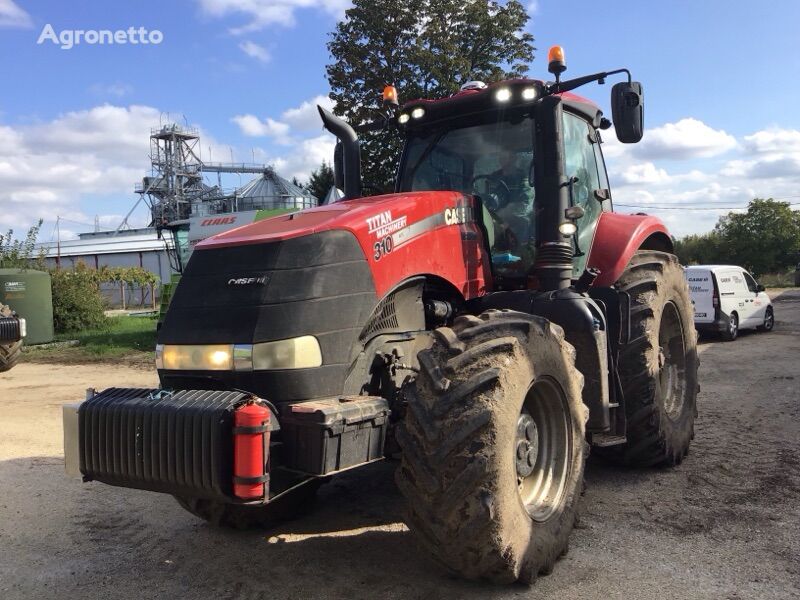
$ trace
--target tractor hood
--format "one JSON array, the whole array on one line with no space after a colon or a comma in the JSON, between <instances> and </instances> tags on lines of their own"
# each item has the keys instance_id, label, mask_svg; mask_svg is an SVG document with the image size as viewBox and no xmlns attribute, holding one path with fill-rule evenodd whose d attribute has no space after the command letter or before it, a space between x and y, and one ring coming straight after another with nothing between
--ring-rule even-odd
<instances>
[{"instance_id":1,"label":"tractor hood","mask_svg":"<svg viewBox=\"0 0 800 600\"><path fill-rule=\"evenodd\" d=\"M382 237L394 232L394 228L411 224L417 215L421 218L455 204L458 200L463 199L463 195L453 191L426 191L389 194L344 201L267 219L224 232L207 239L197 245L196 250L281 241L304 235L314 234L336 229L348 230L360 239L368 237ZM370 255L369 249L365 248L365 254Z\"/></svg>"}]
</instances>

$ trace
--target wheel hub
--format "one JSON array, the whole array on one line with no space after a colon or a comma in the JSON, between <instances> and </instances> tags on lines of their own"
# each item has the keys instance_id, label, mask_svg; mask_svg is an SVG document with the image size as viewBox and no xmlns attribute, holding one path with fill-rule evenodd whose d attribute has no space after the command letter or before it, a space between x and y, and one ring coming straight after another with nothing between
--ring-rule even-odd
<instances>
[{"instance_id":1,"label":"wheel hub","mask_svg":"<svg viewBox=\"0 0 800 600\"><path fill-rule=\"evenodd\" d=\"M518 419L516 451L516 468L518 477L524 478L530 476L533 471L538 455L539 436L535 421L528 412L523 412Z\"/></svg>"}]
</instances>

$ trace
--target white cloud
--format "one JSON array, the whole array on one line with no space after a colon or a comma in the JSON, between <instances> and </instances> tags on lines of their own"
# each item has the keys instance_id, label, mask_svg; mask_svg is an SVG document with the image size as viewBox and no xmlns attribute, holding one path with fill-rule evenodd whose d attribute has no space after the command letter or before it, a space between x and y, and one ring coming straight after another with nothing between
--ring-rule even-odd
<instances>
[{"instance_id":1,"label":"white cloud","mask_svg":"<svg viewBox=\"0 0 800 600\"><path fill-rule=\"evenodd\" d=\"M800 152L800 131L791 129L783 129L775 127L769 128L744 137L744 148L755 153L771 153Z\"/></svg>"},{"instance_id":2,"label":"white cloud","mask_svg":"<svg viewBox=\"0 0 800 600\"><path fill-rule=\"evenodd\" d=\"M712 157L726 152L736 147L736 142L735 138L722 130L715 130L701 121L693 118L685 118L675 123L669 123L646 131L642 140L635 148L635 154L644 158L657 159L687 159Z\"/></svg>"},{"instance_id":3,"label":"white cloud","mask_svg":"<svg viewBox=\"0 0 800 600\"><path fill-rule=\"evenodd\" d=\"M296 24L295 12L299 9L309 9L322 10L334 16L340 16L350 4L350 0L197 0L203 13L210 17L221 18L233 15L245 18L246 24L231 28L230 32L237 35L260 30L271 25L278 25L290 28Z\"/></svg>"},{"instance_id":4,"label":"white cloud","mask_svg":"<svg viewBox=\"0 0 800 600\"><path fill-rule=\"evenodd\" d=\"M240 43L239 48L247 55L264 64L268 63L271 59L271 55L267 49L249 40Z\"/></svg>"},{"instance_id":5,"label":"white cloud","mask_svg":"<svg viewBox=\"0 0 800 600\"><path fill-rule=\"evenodd\" d=\"M262 150L258 151L264 161L272 165L281 176L288 178L296 177L302 181L307 180L313 170L317 169L324 160L331 164L336 141L334 137L328 134L323 134L316 137L303 140L295 144L287 153L280 155L269 155Z\"/></svg>"},{"instance_id":6,"label":"white cloud","mask_svg":"<svg viewBox=\"0 0 800 600\"><path fill-rule=\"evenodd\" d=\"M109 84L97 83L90 86L89 91L94 94L100 96L113 96L119 98L128 95L133 92L133 86L119 82Z\"/></svg>"},{"instance_id":7,"label":"white cloud","mask_svg":"<svg viewBox=\"0 0 800 600\"><path fill-rule=\"evenodd\" d=\"M658 168L651 162L638 164L629 166L620 174L620 178L624 184L654 184L663 183L669 180L669 177L664 169Z\"/></svg>"},{"instance_id":8,"label":"white cloud","mask_svg":"<svg viewBox=\"0 0 800 600\"><path fill-rule=\"evenodd\" d=\"M289 137L289 132L290 128L288 124L269 118L261 120L256 116L249 114L234 116L231 120L238 125L243 134L250 137L268 137L273 138L277 143L284 144L292 143Z\"/></svg>"},{"instance_id":9,"label":"white cloud","mask_svg":"<svg viewBox=\"0 0 800 600\"><path fill-rule=\"evenodd\" d=\"M13 0L0 0L0 27L17 28L32 28L33 22L29 14L18 6Z\"/></svg>"},{"instance_id":10,"label":"white cloud","mask_svg":"<svg viewBox=\"0 0 800 600\"><path fill-rule=\"evenodd\" d=\"M263 119L251 114L247 114L234 116L231 121L237 124L243 134L250 137L266 137L271 138L277 143L284 145L298 143L297 135L321 129L321 120L317 108L317 104L331 110L334 104L328 97L319 95L283 112L279 121L269 117Z\"/></svg>"},{"instance_id":11,"label":"white cloud","mask_svg":"<svg viewBox=\"0 0 800 600\"><path fill-rule=\"evenodd\" d=\"M121 107L104 105L85 110L67 113L47 122L24 126L0 126L0 230L11 227L21 234L40 217L52 224L57 215L81 222L90 222L94 219L80 210L81 201L88 198L109 195L119 199L109 210L127 212L135 200L133 185L149 168L149 133L151 127L158 124L160 111L152 107L140 106Z\"/></svg>"},{"instance_id":12,"label":"white cloud","mask_svg":"<svg viewBox=\"0 0 800 600\"><path fill-rule=\"evenodd\" d=\"M730 212L730 207L744 206L755 197L771 197L780 198L797 196L800 185L800 131L773 127L742 136L738 140L723 131L715 130L697 119L683 119L677 122L656 127L637 145L620 144L611 134L602 146L608 166L614 201L621 212L644 211L661 217L676 236L709 231L714 227L719 217ZM684 171L674 170L676 165L690 162L691 169ZM719 157L726 152L731 155L721 163ZM680 163L674 161L679 158L688 158Z\"/></svg>"},{"instance_id":13,"label":"white cloud","mask_svg":"<svg viewBox=\"0 0 800 600\"><path fill-rule=\"evenodd\" d=\"M317 107L318 105L328 110L333 110L334 106L334 102L327 96L318 95L310 100L305 101L297 107L286 110L282 115L282 119L295 129L302 131L319 130L322 125L319 113Z\"/></svg>"}]
</instances>

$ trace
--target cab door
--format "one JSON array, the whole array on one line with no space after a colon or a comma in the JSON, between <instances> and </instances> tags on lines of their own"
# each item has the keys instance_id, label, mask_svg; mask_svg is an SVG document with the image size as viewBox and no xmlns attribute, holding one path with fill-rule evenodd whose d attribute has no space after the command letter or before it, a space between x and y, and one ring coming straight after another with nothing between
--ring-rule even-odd
<instances>
[{"instance_id":1,"label":"cab door","mask_svg":"<svg viewBox=\"0 0 800 600\"><path fill-rule=\"evenodd\" d=\"M763 291L759 291L758 285L754 278L747 272L743 270L743 274L750 296L749 303L752 307L751 312L751 320L749 324L756 326L762 325L765 317L766 309L770 302L768 295Z\"/></svg>"}]
</instances>

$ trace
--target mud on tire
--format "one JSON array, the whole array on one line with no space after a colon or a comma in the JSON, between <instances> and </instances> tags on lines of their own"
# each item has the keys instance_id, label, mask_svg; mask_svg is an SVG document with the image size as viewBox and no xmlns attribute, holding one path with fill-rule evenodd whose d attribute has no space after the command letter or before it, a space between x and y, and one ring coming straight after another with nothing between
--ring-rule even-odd
<instances>
[{"instance_id":1,"label":"mud on tire","mask_svg":"<svg viewBox=\"0 0 800 600\"><path fill-rule=\"evenodd\" d=\"M260 506L231 504L208 499L175 497L180 506L194 515L218 527L227 527L242 530L258 528L267 529L302 515L311 510L315 501L316 493L320 486L320 481L310 481L291 492L266 505Z\"/></svg>"},{"instance_id":2,"label":"mud on tire","mask_svg":"<svg viewBox=\"0 0 800 600\"><path fill-rule=\"evenodd\" d=\"M616 285L631 296L631 325L630 342L620 349L619 368L625 403L627 422L627 441L624 445L594 449L598 453L615 462L633 466L678 465L688 452L693 435L696 406L698 360L692 306L683 272L675 256L662 252L642 250L637 251Z\"/></svg>"},{"instance_id":3,"label":"mud on tire","mask_svg":"<svg viewBox=\"0 0 800 600\"><path fill-rule=\"evenodd\" d=\"M8 371L18 363L21 355L23 342L20 340L10 344L0 345L0 372Z\"/></svg>"},{"instance_id":4,"label":"mud on tire","mask_svg":"<svg viewBox=\"0 0 800 600\"><path fill-rule=\"evenodd\" d=\"M420 375L407 391L408 405L405 422L397 434L404 453L395 479L407 502L406 522L430 555L450 572L472 579L486 579L496 582L533 581L538 575L550 573L557 558L566 553L569 536L575 522L587 447L583 437L588 411L581 401L583 378L574 366L575 350L565 341L562 329L544 319L513 311L489 311L479 316L458 317L452 327L435 330L435 345L419 354ZM529 458L534 473L520 485L518 459L521 413L547 406L555 428L560 421L566 443L561 449L537 434L538 445L530 444L538 458ZM522 498L529 481L547 481L545 465L560 463L560 486L541 490L544 501L525 505Z\"/></svg>"}]
</instances>

